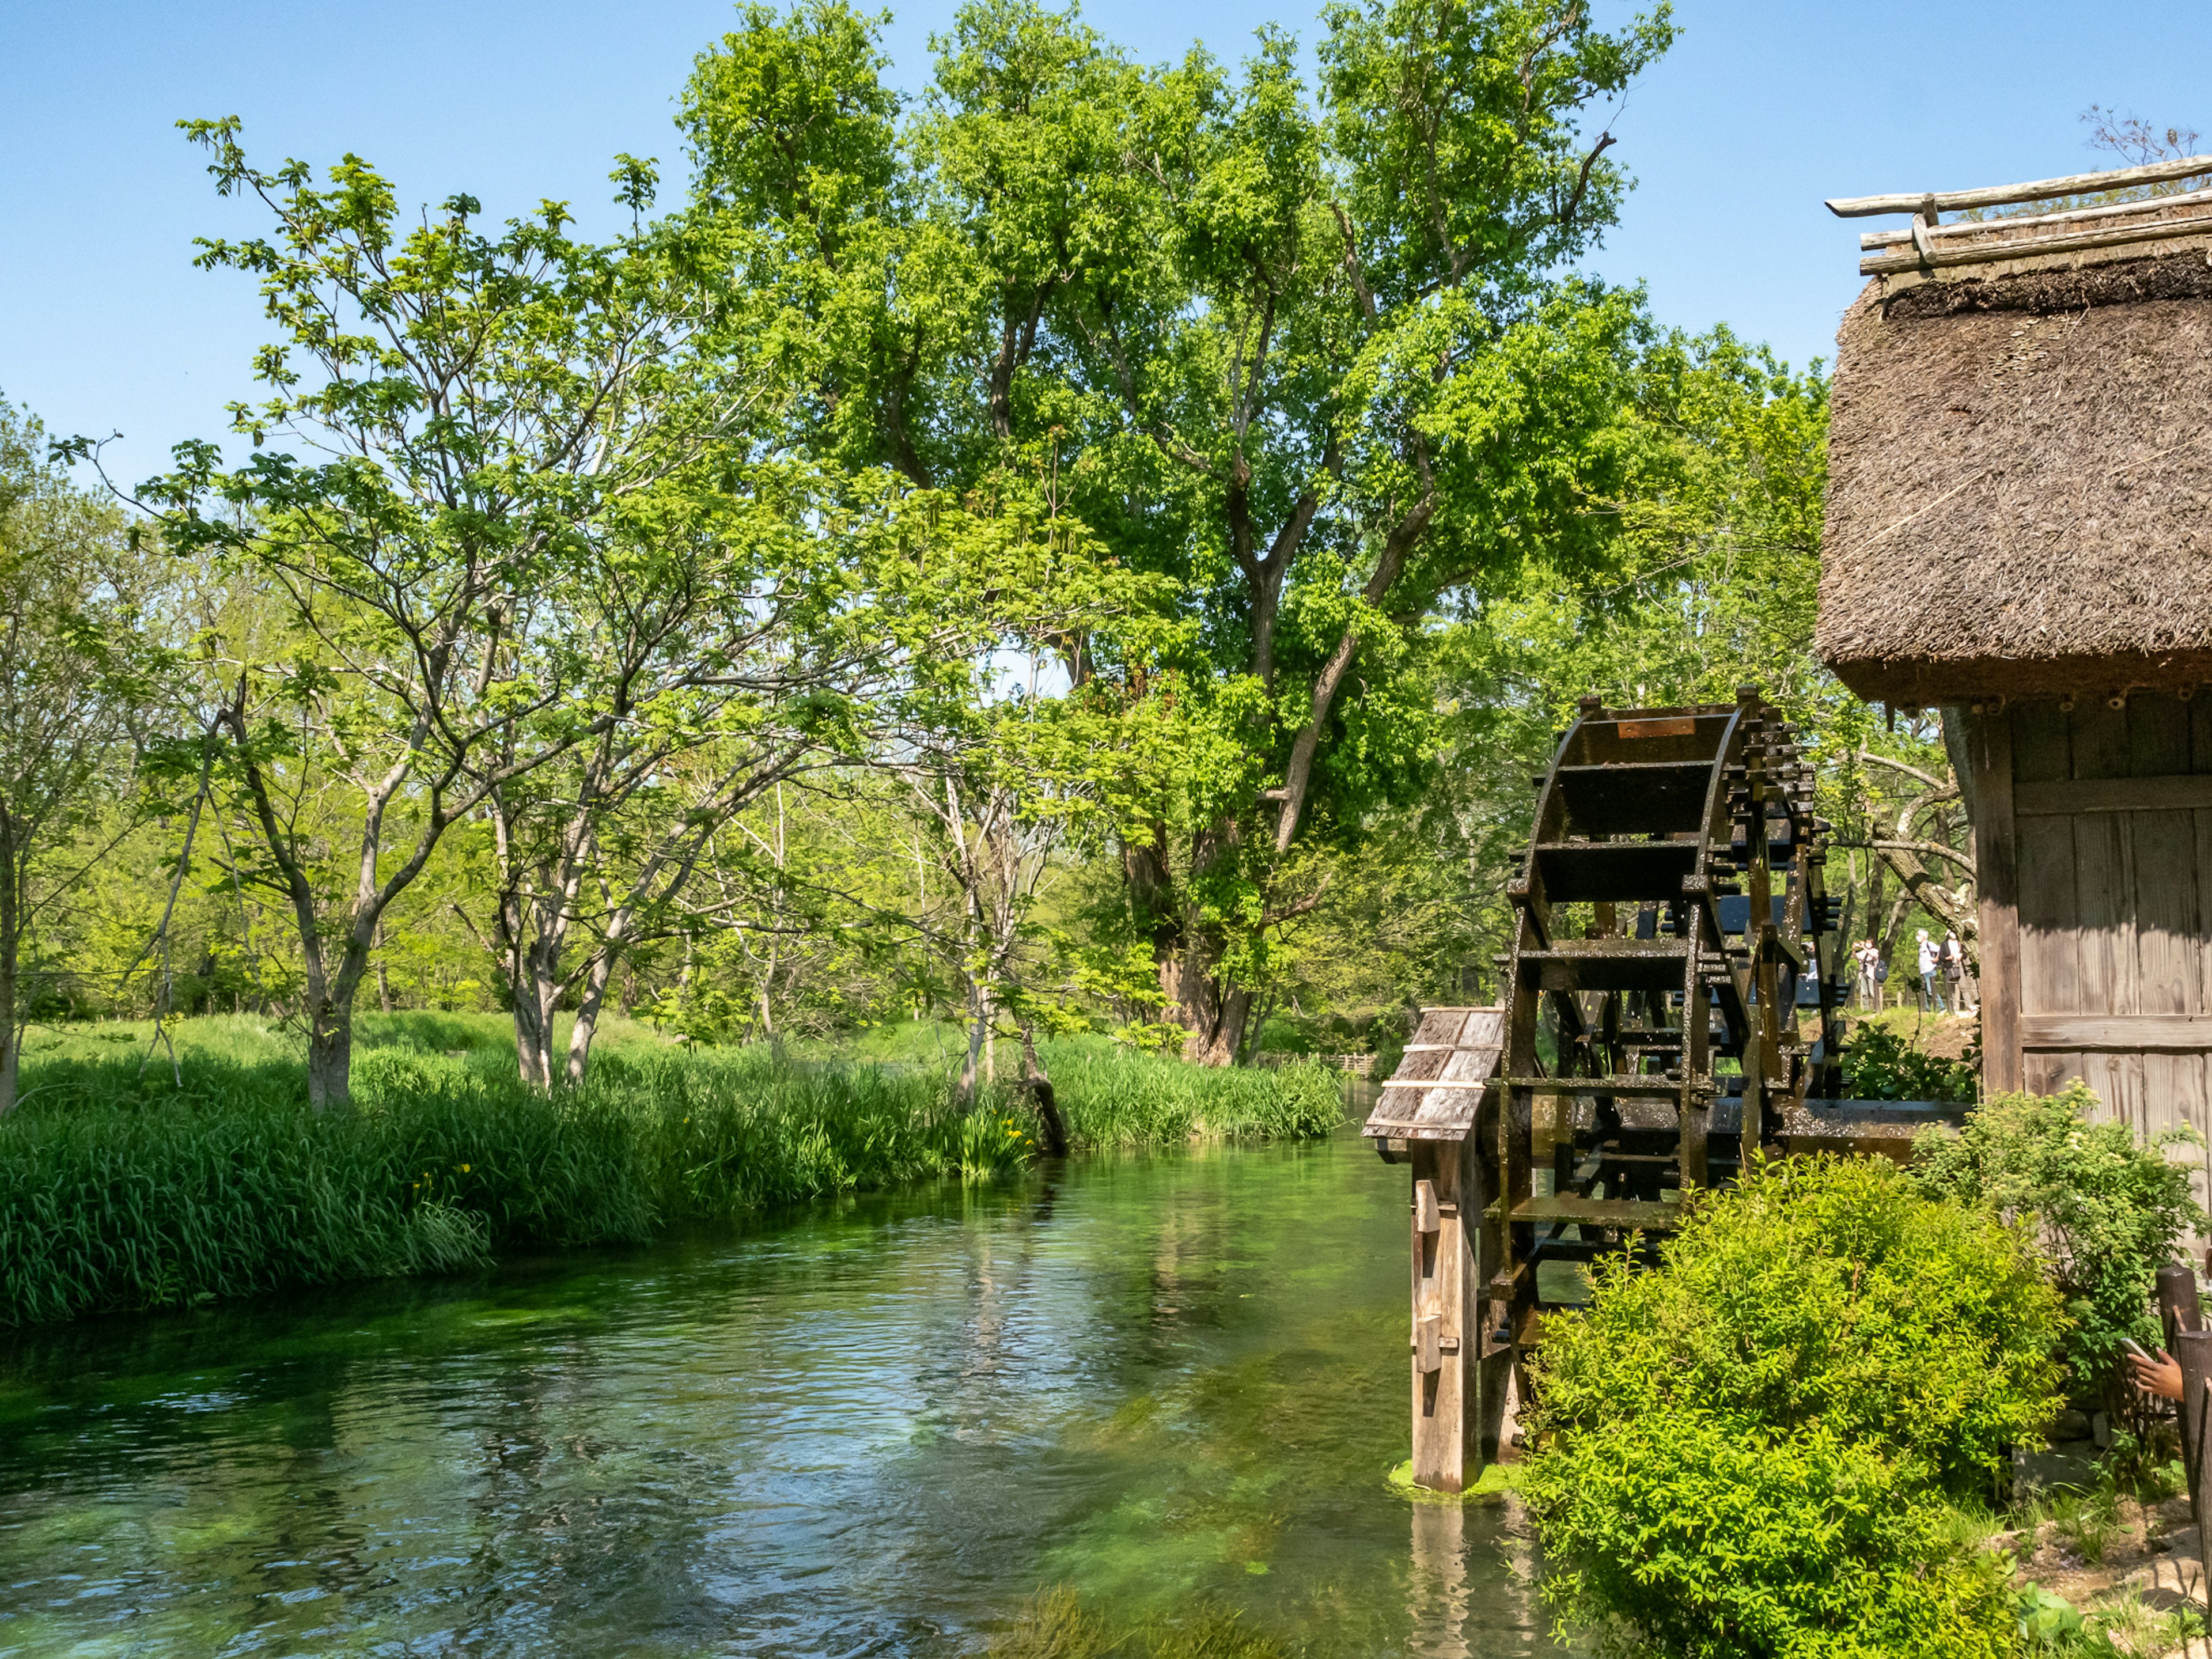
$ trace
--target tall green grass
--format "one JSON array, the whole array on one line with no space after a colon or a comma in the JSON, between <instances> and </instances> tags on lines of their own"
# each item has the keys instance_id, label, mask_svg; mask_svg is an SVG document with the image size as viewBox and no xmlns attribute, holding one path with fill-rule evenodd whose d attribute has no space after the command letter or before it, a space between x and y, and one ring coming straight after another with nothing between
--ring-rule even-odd
<instances>
[{"instance_id":1,"label":"tall green grass","mask_svg":"<svg viewBox=\"0 0 2212 1659\"><path fill-rule=\"evenodd\" d=\"M1343 1121L1345 1112L1338 1075L1314 1065L1270 1070L1217 1070L1097 1042L1044 1044L1043 1058L1068 1116L1072 1143L1081 1148L1155 1146L1195 1138L1231 1139L1297 1139L1325 1135Z\"/></svg>"},{"instance_id":2,"label":"tall green grass","mask_svg":"<svg viewBox=\"0 0 2212 1659\"><path fill-rule=\"evenodd\" d=\"M521 1086L495 1026L434 1018L369 1030L355 1060L355 1109L321 1116L306 1110L304 1066L284 1036L255 1021L189 1022L179 1033L180 1085L166 1056L141 1066L149 1032L76 1032L32 1051L23 1107L0 1122L0 1325L45 1322L101 1310L173 1306L370 1277L453 1270L486 1262L500 1249L639 1242L672 1224L726 1218L774 1204L940 1177L988 1178L1032 1157L1034 1120L1016 1096L993 1091L971 1107L957 1099L946 1069L779 1059L761 1049L685 1051L641 1038L598 1053L588 1086L547 1097ZM1169 1143L1192 1136L1304 1136L1327 1133L1341 1117L1326 1073L1219 1073L1075 1045L1047 1055L1076 1140L1085 1147Z\"/></svg>"}]
</instances>

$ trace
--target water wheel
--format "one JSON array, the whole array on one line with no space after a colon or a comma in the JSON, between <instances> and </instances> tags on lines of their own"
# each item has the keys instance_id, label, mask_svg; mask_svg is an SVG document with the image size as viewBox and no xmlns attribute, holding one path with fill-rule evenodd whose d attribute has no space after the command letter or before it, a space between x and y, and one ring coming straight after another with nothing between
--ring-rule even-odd
<instances>
[{"instance_id":1,"label":"water wheel","mask_svg":"<svg viewBox=\"0 0 2212 1659\"><path fill-rule=\"evenodd\" d=\"M1517 921L1507 974L1493 1135L1484 1137L1493 1200L1480 1249L1491 1305L1485 1346L1516 1345L1546 1297L1536 1270L1547 1261L1584 1260L1636 1231L1649 1238L1672 1228L1681 1188L1726 1181L1750 1149L1780 1142L1809 1094L1833 1097L1842 1034L1836 911L1826 894L1810 768L1778 714L1749 688L1731 705L1614 712L1587 698L1542 780L1528 858L1508 892Z\"/></svg>"},{"instance_id":2,"label":"water wheel","mask_svg":"<svg viewBox=\"0 0 2212 1659\"><path fill-rule=\"evenodd\" d=\"M1516 918L1499 1008L1429 1010L1367 1127L1388 1157L1413 1164L1415 1480L1449 1490L1495 1455L1510 1376L1548 1306L1579 1297L1578 1264L1628 1247L1647 1253L1676 1223L1683 1188L1726 1182L1753 1148L1786 1149L1794 1127L1817 1129L1806 1097L1836 1095L1842 990L1834 907L1826 895L1810 769L1781 716L1751 688L1732 705L1614 711L1588 697L1541 779L1526 861L1507 890Z\"/></svg>"}]
</instances>

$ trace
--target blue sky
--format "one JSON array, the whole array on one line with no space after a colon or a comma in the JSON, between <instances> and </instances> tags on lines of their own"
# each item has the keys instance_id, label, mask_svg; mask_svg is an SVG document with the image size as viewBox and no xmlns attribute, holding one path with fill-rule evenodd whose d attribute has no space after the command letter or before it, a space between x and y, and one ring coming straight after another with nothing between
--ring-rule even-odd
<instances>
[{"instance_id":1,"label":"blue sky","mask_svg":"<svg viewBox=\"0 0 2212 1659\"><path fill-rule=\"evenodd\" d=\"M605 175L617 150L659 156L680 173L672 103L695 54L730 25L727 0L636 0L622 7L556 0L325 0L308 5L0 0L0 393L39 412L55 431L126 434L111 453L122 477L145 477L179 438L222 435L224 403L252 393L246 364L266 330L247 278L191 269L191 238L255 229L246 207L221 200L173 124L179 116L240 114L252 154L326 163L350 149L387 171L409 201L470 191L502 217L549 195L574 202L588 229L614 226ZM1723 320L1799 363L1828 351L1837 319L1856 290L1855 227L1825 213L1825 196L2001 183L2100 167L2076 117L2093 100L2165 123L2212 125L2203 88L2212 12L2136 0L2024 0L2007 7L1888 0L1681 0L1678 46L1632 94L1613 129L1640 185L1593 267L1614 281L1644 281L1662 320L1699 330ZM1313 15L1233 0L1202 6L1094 0L1087 19L1146 59L1175 57L1198 38L1223 57L1241 57L1255 26L1272 19L1310 40ZM902 8L886 36L901 85L918 88L928 75L927 34L946 24L955 0ZM1596 0L1603 19L1626 15L1619 0Z\"/></svg>"}]
</instances>

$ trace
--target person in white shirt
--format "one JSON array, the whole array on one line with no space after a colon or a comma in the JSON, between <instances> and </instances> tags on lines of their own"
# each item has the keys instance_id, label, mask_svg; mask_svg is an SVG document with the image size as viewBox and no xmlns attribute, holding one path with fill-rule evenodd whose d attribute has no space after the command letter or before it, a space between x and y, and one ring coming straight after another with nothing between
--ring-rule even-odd
<instances>
[{"instance_id":1,"label":"person in white shirt","mask_svg":"<svg viewBox=\"0 0 2212 1659\"><path fill-rule=\"evenodd\" d=\"M1880 1012L1881 989L1877 973L1881 953L1879 947L1872 939L1862 941L1853 948L1853 955L1856 965L1857 1000L1863 1011Z\"/></svg>"},{"instance_id":2,"label":"person in white shirt","mask_svg":"<svg viewBox=\"0 0 2212 1659\"><path fill-rule=\"evenodd\" d=\"M1944 1003L1936 988L1936 979L1940 952L1925 928L1917 931L1917 964L1921 983L1921 1010L1923 1013L1932 1008L1938 1012L1945 1012Z\"/></svg>"}]
</instances>

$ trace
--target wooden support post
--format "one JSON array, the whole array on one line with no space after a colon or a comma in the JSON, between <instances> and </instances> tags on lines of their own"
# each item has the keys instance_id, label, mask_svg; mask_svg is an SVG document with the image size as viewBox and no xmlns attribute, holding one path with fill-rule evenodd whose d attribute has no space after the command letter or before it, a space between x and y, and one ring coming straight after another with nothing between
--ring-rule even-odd
<instances>
[{"instance_id":1,"label":"wooden support post","mask_svg":"<svg viewBox=\"0 0 2212 1659\"><path fill-rule=\"evenodd\" d=\"M2180 1335L2203 1329L2198 1289L2194 1271L2184 1263L2170 1262L2158 1269L2156 1283L2164 1344L2167 1353L2179 1355ZM2182 1458L2193 1510L2199 1504L2198 1473L2194 1425L2189 1412L2178 1413L2182 1443Z\"/></svg>"},{"instance_id":2,"label":"wooden support post","mask_svg":"<svg viewBox=\"0 0 2212 1659\"><path fill-rule=\"evenodd\" d=\"M2205 1491L2205 1463L2212 1437L2206 1433L2208 1415L2212 1413L2212 1389L2208 1389L2208 1380L2212 1380L2212 1331L2179 1331L2173 1351L2183 1373L2183 1397L2179 1406L2185 1441L2197 1449L2190 1465L2193 1490ZM2201 1556L2209 1571L2212 1567L2212 1503L2199 1503L2195 1509Z\"/></svg>"},{"instance_id":3,"label":"wooden support post","mask_svg":"<svg viewBox=\"0 0 2212 1659\"><path fill-rule=\"evenodd\" d=\"M2011 714L2001 706L1970 718L1968 746L1972 766L1973 842L1979 894L1979 981L1984 1095L2015 1091L2024 1087L2021 1042L2021 955L2018 910Z\"/></svg>"},{"instance_id":4,"label":"wooden support post","mask_svg":"<svg viewBox=\"0 0 2212 1659\"><path fill-rule=\"evenodd\" d=\"M1470 1228L1480 1224L1478 1182L1469 1180L1468 1142L1416 1140L1408 1146L1413 1186L1409 1228L1411 1252L1411 1380L1413 1420L1413 1475L1415 1484L1432 1490L1457 1492L1466 1485L1471 1462L1479 1474L1481 1449L1470 1431L1476 1419L1471 1364L1480 1345L1477 1324L1479 1285Z\"/></svg>"}]
</instances>

